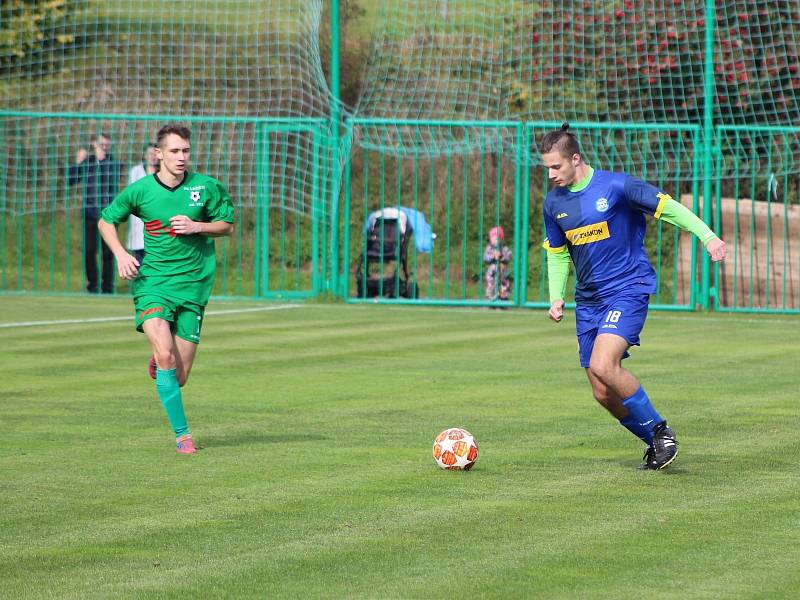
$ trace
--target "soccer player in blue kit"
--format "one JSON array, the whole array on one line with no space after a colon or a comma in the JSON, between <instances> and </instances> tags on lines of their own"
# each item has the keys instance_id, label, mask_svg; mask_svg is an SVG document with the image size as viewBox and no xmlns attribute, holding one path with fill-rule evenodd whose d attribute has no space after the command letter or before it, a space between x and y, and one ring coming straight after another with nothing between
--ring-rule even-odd
<instances>
[{"instance_id":1,"label":"soccer player in blue kit","mask_svg":"<svg viewBox=\"0 0 800 600\"><path fill-rule=\"evenodd\" d=\"M571 259L576 269L575 311L580 363L586 371L595 399L647 446L641 468L659 470L668 466L677 457L678 447L674 432L656 410L638 379L621 365L631 345L638 345L647 314L650 295L656 291L656 276L644 249L646 214L671 223L696 235L704 245L712 260L719 261L725 257L725 244L691 211L654 186L625 174L594 169L583 160L578 142L566 123L558 130L549 132L543 137L539 147L542 162L554 187L546 196L543 207L545 228L550 302L549 317L559 323L564 315L564 298Z\"/></svg>"}]
</instances>

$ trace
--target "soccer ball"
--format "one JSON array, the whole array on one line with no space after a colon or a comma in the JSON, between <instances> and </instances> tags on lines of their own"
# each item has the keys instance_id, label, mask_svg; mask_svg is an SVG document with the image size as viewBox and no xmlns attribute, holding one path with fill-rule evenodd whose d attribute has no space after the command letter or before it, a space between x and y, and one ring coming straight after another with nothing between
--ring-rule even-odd
<instances>
[{"instance_id":1,"label":"soccer ball","mask_svg":"<svg viewBox=\"0 0 800 600\"><path fill-rule=\"evenodd\" d=\"M443 431L435 438L433 446L433 456L436 462L442 469L451 470L470 470L475 463L478 455L478 446L472 434L463 428L450 428Z\"/></svg>"}]
</instances>

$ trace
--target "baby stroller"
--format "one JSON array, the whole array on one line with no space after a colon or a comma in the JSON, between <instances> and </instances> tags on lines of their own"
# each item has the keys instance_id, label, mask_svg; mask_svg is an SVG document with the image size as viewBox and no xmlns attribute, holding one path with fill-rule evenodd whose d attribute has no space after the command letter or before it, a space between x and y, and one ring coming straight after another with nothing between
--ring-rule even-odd
<instances>
[{"instance_id":1,"label":"baby stroller","mask_svg":"<svg viewBox=\"0 0 800 600\"><path fill-rule=\"evenodd\" d=\"M360 255L356 273L358 297L365 298L372 298L380 296L390 298L418 298L419 294L415 281L409 274L407 262L409 241L412 233L406 213L396 208L386 208L370 213L367 223L365 252Z\"/></svg>"}]
</instances>

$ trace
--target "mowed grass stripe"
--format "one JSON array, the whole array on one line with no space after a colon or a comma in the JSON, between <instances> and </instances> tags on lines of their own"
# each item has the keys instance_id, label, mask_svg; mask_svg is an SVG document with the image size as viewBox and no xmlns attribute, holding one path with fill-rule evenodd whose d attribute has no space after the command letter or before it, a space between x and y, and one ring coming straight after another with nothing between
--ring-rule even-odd
<instances>
[{"instance_id":1,"label":"mowed grass stripe","mask_svg":"<svg viewBox=\"0 0 800 600\"><path fill-rule=\"evenodd\" d=\"M334 532L327 536L311 535L310 537L292 541L286 546L277 547L286 558L291 558L292 554L291 549L295 547L303 547L307 542L318 548L327 548L331 545L327 542L332 538L336 541L341 541L342 533ZM458 529L460 519L470 515L475 518L486 519L492 516L484 511L473 512L466 509L454 517L445 514L441 516L449 520L448 524ZM423 523L437 523L436 508L431 515L422 511L418 515ZM338 555L341 550L346 556L348 543L338 545L335 550ZM552 544L548 544L548 556L559 556ZM410 527L406 521L397 524L401 531L405 531ZM543 557L537 557L537 564L541 567L543 562L549 562L547 556ZM492 545L496 551L499 546L495 541ZM355 539L350 542L358 542L359 535L354 535ZM586 483L592 483L592 477L586 478ZM349 529L354 526L346 524L342 527ZM460 506L457 508L469 509L469 506ZM244 561L245 565L253 561ZM506 510L503 506L499 510ZM562 539L571 539L567 536ZM419 535L418 531L413 535Z\"/></svg>"},{"instance_id":2,"label":"mowed grass stripe","mask_svg":"<svg viewBox=\"0 0 800 600\"><path fill-rule=\"evenodd\" d=\"M459 592L488 598L668 597L680 589L682 597L784 597L797 581L796 442L787 421L793 413L796 382L785 323L719 324L707 319L652 317L628 365L644 379L659 408L676 426L682 443L680 460L667 474L635 471L642 447L594 403L576 359L573 324L551 325L540 311L494 311L310 305L294 312L216 316L207 320L197 365L185 394L190 422L205 450L188 460L171 453L168 427L143 366L148 355L144 339L127 324L92 325L77 340L73 332L10 336L7 346L20 357L6 373L0 420L11 425L0 441L4 509L0 515L0 591L4 596L78 598L134 597L431 598ZM474 472L441 473L429 455L433 435L451 424L467 426L477 437L482 452ZM653 580L680 582L680 587L653 588ZM647 560L657 542L660 561Z\"/></svg>"}]
</instances>

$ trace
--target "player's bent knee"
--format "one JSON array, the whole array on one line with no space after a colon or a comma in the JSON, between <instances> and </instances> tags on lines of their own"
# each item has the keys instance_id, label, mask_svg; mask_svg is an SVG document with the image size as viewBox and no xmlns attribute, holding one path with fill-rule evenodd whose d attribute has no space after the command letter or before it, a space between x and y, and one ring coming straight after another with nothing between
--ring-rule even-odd
<instances>
[{"instance_id":1,"label":"player's bent knee","mask_svg":"<svg viewBox=\"0 0 800 600\"><path fill-rule=\"evenodd\" d=\"M611 381L614 375L617 366L607 361L591 359L589 369L590 374L597 379L605 384Z\"/></svg>"},{"instance_id":2,"label":"player's bent knee","mask_svg":"<svg viewBox=\"0 0 800 600\"><path fill-rule=\"evenodd\" d=\"M160 352L155 354L156 363L159 369L165 370L169 370L176 369L177 365L174 355L170 352Z\"/></svg>"}]
</instances>

